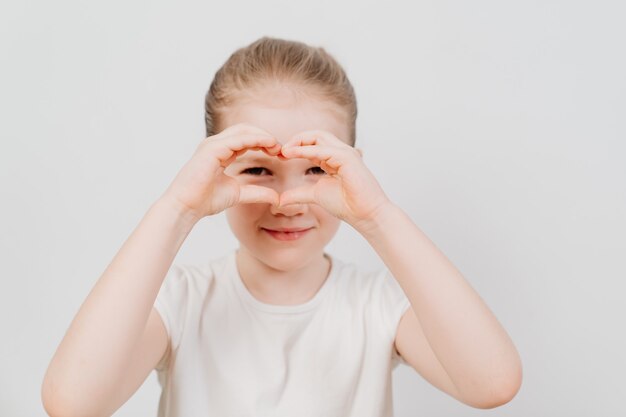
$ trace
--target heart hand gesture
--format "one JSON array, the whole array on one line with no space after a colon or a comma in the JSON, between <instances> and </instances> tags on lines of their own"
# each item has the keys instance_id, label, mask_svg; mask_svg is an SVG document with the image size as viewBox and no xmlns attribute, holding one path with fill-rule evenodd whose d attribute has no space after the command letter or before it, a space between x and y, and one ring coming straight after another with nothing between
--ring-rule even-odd
<instances>
[{"instance_id":1,"label":"heart hand gesture","mask_svg":"<svg viewBox=\"0 0 626 417\"><path fill-rule=\"evenodd\" d=\"M315 130L299 133L283 145L278 157L282 160L294 158L306 158L323 169L328 174L313 185L300 187L283 192L280 196L280 206L302 203L314 203L323 207L335 216L349 223L358 230L360 226L372 220L379 212L391 203L373 175L364 164L360 152L327 131Z\"/></svg>"},{"instance_id":2,"label":"heart hand gesture","mask_svg":"<svg viewBox=\"0 0 626 417\"><path fill-rule=\"evenodd\" d=\"M227 208L240 203L269 203L275 205L279 203L279 196L275 190L265 187L254 185L239 184L236 180L224 173L224 169L239 156L249 150L260 150L271 156L276 156L280 152L281 146L279 142L267 132L254 126L242 123L229 127L218 134L204 139L197 148L193 156L179 172L162 197L171 202L182 211L191 215L197 220L220 212Z\"/></svg>"}]
</instances>

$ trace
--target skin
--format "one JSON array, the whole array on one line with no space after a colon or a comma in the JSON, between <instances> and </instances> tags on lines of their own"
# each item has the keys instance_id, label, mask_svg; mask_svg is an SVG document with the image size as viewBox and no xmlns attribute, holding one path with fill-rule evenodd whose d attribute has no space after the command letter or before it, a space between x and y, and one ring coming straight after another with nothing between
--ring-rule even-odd
<instances>
[{"instance_id":1,"label":"skin","mask_svg":"<svg viewBox=\"0 0 626 417\"><path fill-rule=\"evenodd\" d=\"M239 266L250 286L260 295L290 288L311 286L305 293L319 287L320 272L312 266L319 264L321 250L336 229L332 219L313 206L319 206L335 217L348 223L364 237L384 262L407 296L411 304L398 325L395 344L397 350L413 368L435 386L462 402L477 408L492 408L510 401L520 389L522 377L521 360L513 342L488 307L459 271L400 207L390 201L370 171L364 164L360 153L341 139L346 133L319 100L293 101L279 89L270 89L237 108L228 122L247 121L261 126L281 139L281 148L276 157L293 165L274 164L275 176L260 180L257 185L270 188L280 196L277 206L235 207L228 209L229 222L242 244ZM287 248L266 247L257 226L282 220L297 222L299 215L304 224L315 216L319 219L320 230L313 244L300 251L299 243ZM316 181L310 181L301 175L307 164L296 166L302 158L324 169L327 174ZM289 272L306 274L306 281ZM287 207L298 207L289 212Z\"/></svg>"},{"instance_id":2,"label":"skin","mask_svg":"<svg viewBox=\"0 0 626 417\"><path fill-rule=\"evenodd\" d=\"M324 253L324 248L337 232L341 220L321 205L312 203L284 205L274 205L265 203L238 204L225 210L231 230L241 244L237 253L237 265L244 284L257 299L270 304L290 305L303 303L312 298L327 278L331 263ZM340 138L348 138L349 126L343 110L327 100L315 99L288 85L271 85L251 91L249 95L224 112L222 123L225 127L246 123L263 129L284 145L296 134L316 128L322 128ZM313 186L327 176L318 165L304 158L271 157L259 150L245 152L223 171L241 184L252 184L270 188L280 195L291 189ZM313 227L306 235L296 241L277 241L261 228L275 229L281 227Z\"/></svg>"},{"instance_id":3,"label":"skin","mask_svg":"<svg viewBox=\"0 0 626 417\"><path fill-rule=\"evenodd\" d=\"M341 139L349 137L345 116L336 105L292 86L271 84L251 92L226 113L223 131L202 141L189 161L184 165L162 196L153 204L115 256L81 306L50 363L42 387L43 405L50 416L111 415L133 394L168 351L168 335L160 316L153 306L164 279L184 241L199 219L225 211L230 225L241 244L236 261L245 284L259 300L275 304L299 304L311 298L325 281L329 266L323 250L343 220L362 235L382 259L412 304L399 322L394 346L406 361L430 383L464 403L479 408L492 408L512 400L521 385L521 362L515 346L488 307L444 254L433 244L404 211L390 201L363 162L360 152ZM310 226L314 228L298 241L274 242L259 227L291 227ZM256 176L242 175L246 157L266 157L271 174ZM318 166L325 174L313 173Z\"/></svg>"}]
</instances>

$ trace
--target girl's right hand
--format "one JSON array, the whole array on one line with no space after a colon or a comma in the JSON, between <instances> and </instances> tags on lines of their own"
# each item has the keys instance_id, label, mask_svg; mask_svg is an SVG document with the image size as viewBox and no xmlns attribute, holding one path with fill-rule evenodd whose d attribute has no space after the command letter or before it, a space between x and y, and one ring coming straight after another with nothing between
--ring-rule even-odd
<instances>
[{"instance_id":1,"label":"girl's right hand","mask_svg":"<svg viewBox=\"0 0 626 417\"><path fill-rule=\"evenodd\" d=\"M241 203L262 203L279 204L279 195L275 190L261 186L240 184L233 178L223 173L224 169L238 157L248 150L260 150L271 156L277 156L281 150L281 144L267 132L257 127L244 123L240 123L229 127L217 134L204 139L197 148L191 159L184 165L161 198L173 203L185 213L190 215L199 220L204 217L216 214L231 206Z\"/></svg>"}]
</instances>

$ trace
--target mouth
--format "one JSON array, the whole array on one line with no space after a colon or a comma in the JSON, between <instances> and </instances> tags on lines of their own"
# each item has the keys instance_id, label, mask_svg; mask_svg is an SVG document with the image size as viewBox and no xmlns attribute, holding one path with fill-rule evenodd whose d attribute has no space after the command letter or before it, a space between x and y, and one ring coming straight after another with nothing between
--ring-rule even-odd
<instances>
[{"instance_id":1,"label":"mouth","mask_svg":"<svg viewBox=\"0 0 626 417\"><path fill-rule=\"evenodd\" d=\"M308 233L312 228L282 228L274 230L271 229L261 228L262 230L273 238L280 241L291 241L299 239Z\"/></svg>"}]
</instances>

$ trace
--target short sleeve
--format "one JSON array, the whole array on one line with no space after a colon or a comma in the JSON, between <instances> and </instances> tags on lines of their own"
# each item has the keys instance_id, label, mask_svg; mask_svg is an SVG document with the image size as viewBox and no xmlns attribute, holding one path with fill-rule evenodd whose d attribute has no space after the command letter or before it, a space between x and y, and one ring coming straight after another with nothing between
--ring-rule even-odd
<instances>
[{"instance_id":1,"label":"short sleeve","mask_svg":"<svg viewBox=\"0 0 626 417\"><path fill-rule=\"evenodd\" d=\"M395 278L388 269L384 269L381 274L380 297L381 317L392 343L394 342L400 320L404 314L411 305L406 295ZM392 368L395 369L399 363L408 364L397 352L394 347L392 350Z\"/></svg>"},{"instance_id":2,"label":"short sleeve","mask_svg":"<svg viewBox=\"0 0 626 417\"><path fill-rule=\"evenodd\" d=\"M176 265L172 265L167 274L162 284L154 304L154 308L160 315L169 336L169 348L170 354L177 349L181 339L181 335L185 325L186 315L189 293L188 275L184 267ZM157 370L161 368L166 364L161 362L156 366Z\"/></svg>"}]
</instances>

